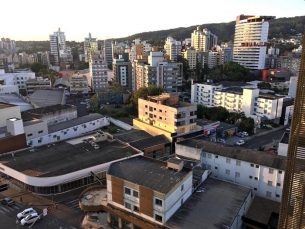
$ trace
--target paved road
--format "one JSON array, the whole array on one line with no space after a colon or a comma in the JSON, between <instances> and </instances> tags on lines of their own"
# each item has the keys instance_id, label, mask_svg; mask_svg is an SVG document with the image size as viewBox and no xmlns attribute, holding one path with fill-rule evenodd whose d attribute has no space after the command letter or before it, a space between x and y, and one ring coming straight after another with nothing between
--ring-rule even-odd
<instances>
[{"instance_id":1,"label":"paved road","mask_svg":"<svg viewBox=\"0 0 305 229\"><path fill-rule=\"evenodd\" d=\"M6 228L10 229L21 228L27 228L26 226L22 226L20 223L16 224L16 215L20 212L27 208L31 207L31 206L24 203L17 203L13 206L8 206L0 205L0 228ZM32 227L32 229L43 229L47 228L52 229L50 228L73 229L78 229L75 226L56 218L52 214L48 214L48 215L37 221ZM39 215L40 214L42 213L42 210L38 208L34 207L33 207ZM0 194L0 198L3 198L2 194L1 196Z\"/></svg>"},{"instance_id":2,"label":"paved road","mask_svg":"<svg viewBox=\"0 0 305 229\"><path fill-rule=\"evenodd\" d=\"M249 140L246 140L244 145L243 146L243 147L253 149L257 149L261 146L268 145L266 144L272 143L273 140L277 140L281 139L282 136L285 131L285 129L281 129L264 135L253 138Z\"/></svg>"}]
</instances>

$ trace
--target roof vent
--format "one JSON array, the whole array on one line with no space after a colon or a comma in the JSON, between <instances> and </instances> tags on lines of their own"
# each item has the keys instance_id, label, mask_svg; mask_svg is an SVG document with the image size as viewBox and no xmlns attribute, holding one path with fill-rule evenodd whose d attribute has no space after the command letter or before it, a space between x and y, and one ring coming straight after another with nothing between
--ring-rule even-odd
<instances>
[{"instance_id":1,"label":"roof vent","mask_svg":"<svg viewBox=\"0 0 305 229\"><path fill-rule=\"evenodd\" d=\"M181 171L184 165L184 161L174 158L172 158L168 160L167 163L167 168L170 169L174 170L178 172Z\"/></svg>"}]
</instances>

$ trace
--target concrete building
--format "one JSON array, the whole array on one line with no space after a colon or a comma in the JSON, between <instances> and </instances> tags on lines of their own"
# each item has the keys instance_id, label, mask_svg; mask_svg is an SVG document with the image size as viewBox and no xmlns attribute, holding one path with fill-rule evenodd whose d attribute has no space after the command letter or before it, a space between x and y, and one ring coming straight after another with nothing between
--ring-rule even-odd
<instances>
[{"instance_id":1,"label":"concrete building","mask_svg":"<svg viewBox=\"0 0 305 229\"><path fill-rule=\"evenodd\" d=\"M102 59L103 58L98 55L92 55L92 57L89 61L89 68L92 81L91 88L92 86L92 91L96 91L97 92L105 90L108 84L108 70L107 62Z\"/></svg>"},{"instance_id":2,"label":"concrete building","mask_svg":"<svg viewBox=\"0 0 305 229\"><path fill-rule=\"evenodd\" d=\"M50 55L52 56L53 60L51 64L57 66L59 66L61 60L60 59L60 52L61 50L65 50L66 46L66 40L64 32L61 32L59 27L58 31L49 36L50 38Z\"/></svg>"},{"instance_id":3,"label":"concrete building","mask_svg":"<svg viewBox=\"0 0 305 229\"><path fill-rule=\"evenodd\" d=\"M19 94L19 89L17 85L1 85L0 83L0 98L1 96L1 95L6 94L10 94L14 93L15 94Z\"/></svg>"},{"instance_id":4,"label":"concrete building","mask_svg":"<svg viewBox=\"0 0 305 229\"><path fill-rule=\"evenodd\" d=\"M105 179L107 170L112 162L119 161L128 157L129 158L143 154L130 147L122 144L114 140L107 141L107 135L98 133L83 136L65 141L60 141L49 145L45 145L18 151L18 161L10 154L2 156L0 166L4 175L2 179L22 189L28 190L35 193L45 195L51 195L64 192L89 185L97 182L97 179L92 177L90 173L92 172L100 179ZM93 143L89 143L88 138L94 138ZM24 163L24 161L31 161L31 163Z\"/></svg>"},{"instance_id":5,"label":"concrete building","mask_svg":"<svg viewBox=\"0 0 305 229\"><path fill-rule=\"evenodd\" d=\"M135 129L141 129L146 131L152 135L155 136L155 135L164 134L168 139L172 140L172 135L181 135L189 133L196 130L196 124L195 120L197 107L194 105L187 103L179 102L178 93L164 93L159 96L149 96L147 100L139 99L138 106L138 118L133 120L133 125Z\"/></svg>"},{"instance_id":6,"label":"concrete building","mask_svg":"<svg viewBox=\"0 0 305 229\"><path fill-rule=\"evenodd\" d=\"M60 104L64 105L66 102L65 94L64 90L35 90L34 93L29 96L28 100L30 103L30 104L34 106L34 108L44 107L54 105Z\"/></svg>"},{"instance_id":7,"label":"concrete building","mask_svg":"<svg viewBox=\"0 0 305 229\"><path fill-rule=\"evenodd\" d=\"M58 104L55 105L42 107L25 111L21 113L22 120L25 122L33 120L38 120L36 119L42 120L47 122L47 125L52 125L68 121L77 118L77 107L73 105L67 104L64 105Z\"/></svg>"},{"instance_id":8,"label":"concrete building","mask_svg":"<svg viewBox=\"0 0 305 229\"><path fill-rule=\"evenodd\" d=\"M104 61L108 62L107 63L107 65L111 65L113 61L112 56L112 41L108 40L105 40L104 43L103 51L104 57Z\"/></svg>"},{"instance_id":9,"label":"concrete building","mask_svg":"<svg viewBox=\"0 0 305 229\"><path fill-rule=\"evenodd\" d=\"M189 68L193 70L196 69L197 61L197 55L196 50L192 47L182 52L182 57L186 59L188 61L189 67Z\"/></svg>"},{"instance_id":10,"label":"concrete building","mask_svg":"<svg viewBox=\"0 0 305 229\"><path fill-rule=\"evenodd\" d=\"M163 60L163 52L150 52L150 55L148 57L148 61L140 60L134 61L134 67L133 74L134 72L135 81L134 79L136 90L142 87L146 87L151 84L158 86L163 87L165 92L177 92L179 86L182 86L182 78L183 76L182 63L177 63Z\"/></svg>"},{"instance_id":11,"label":"concrete building","mask_svg":"<svg viewBox=\"0 0 305 229\"><path fill-rule=\"evenodd\" d=\"M0 84L3 85L17 85L19 89L26 89L26 81L30 79L35 79L35 73L31 72L13 73L5 73L3 69L0 69Z\"/></svg>"},{"instance_id":12,"label":"concrete building","mask_svg":"<svg viewBox=\"0 0 305 229\"><path fill-rule=\"evenodd\" d=\"M118 59L114 59L113 62L113 77L115 80L117 82L123 87L130 90L132 89L132 67L131 63L128 59L128 55L129 54L125 53Z\"/></svg>"},{"instance_id":13,"label":"concrete building","mask_svg":"<svg viewBox=\"0 0 305 229\"><path fill-rule=\"evenodd\" d=\"M206 28L201 31L200 30L200 26L198 26L196 31L195 29L191 35L191 43L192 47L194 47L196 51L201 51L206 52L210 50L216 45L217 45L218 38L217 36L213 34L207 29Z\"/></svg>"},{"instance_id":14,"label":"concrete building","mask_svg":"<svg viewBox=\"0 0 305 229\"><path fill-rule=\"evenodd\" d=\"M129 54L129 60L132 62L137 59L138 59L138 57L144 53L152 51L151 50L151 44L147 43L147 41L142 41L139 39L135 39L134 42L131 47Z\"/></svg>"},{"instance_id":15,"label":"concrete building","mask_svg":"<svg viewBox=\"0 0 305 229\"><path fill-rule=\"evenodd\" d=\"M70 94L76 94L80 93L83 94L87 94L89 91L89 86L87 76L79 73L75 74L74 73L70 79Z\"/></svg>"},{"instance_id":16,"label":"concrete building","mask_svg":"<svg viewBox=\"0 0 305 229\"><path fill-rule=\"evenodd\" d=\"M265 61L267 49L268 34L269 26L269 20L276 18L273 16L254 16L238 15L236 21L235 31L234 46L234 52L233 61L251 70L259 70L265 68Z\"/></svg>"},{"instance_id":17,"label":"concrete building","mask_svg":"<svg viewBox=\"0 0 305 229\"><path fill-rule=\"evenodd\" d=\"M136 216L135 225L142 226L146 223L158 226L164 225L178 209L192 194L192 183L193 177L192 170L183 167L183 161L172 159L166 162L158 161L150 158L138 156L116 163L111 164L107 173L107 203L118 211L119 215L119 228L121 228L122 220L128 221L129 217L124 217L128 215ZM163 177L160 180L159 176Z\"/></svg>"},{"instance_id":18,"label":"concrete building","mask_svg":"<svg viewBox=\"0 0 305 229\"><path fill-rule=\"evenodd\" d=\"M88 61L89 63L90 55L98 50L97 39L91 37L91 33L89 33L89 37L85 38L84 43L84 50L85 60L86 64Z\"/></svg>"},{"instance_id":19,"label":"concrete building","mask_svg":"<svg viewBox=\"0 0 305 229\"><path fill-rule=\"evenodd\" d=\"M26 91L28 95L32 94L35 91L41 89L51 89L51 81L47 79L40 79L42 80L36 79L30 79L25 82L26 87Z\"/></svg>"},{"instance_id":20,"label":"concrete building","mask_svg":"<svg viewBox=\"0 0 305 229\"><path fill-rule=\"evenodd\" d=\"M165 41L164 49L166 52L166 54L170 56L170 60L175 61L177 60L177 56L180 55L181 55L182 45L181 46L181 41L178 41L172 38L173 37L168 37Z\"/></svg>"},{"instance_id":21,"label":"concrete building","mask_svg":"<svg viewBox=\"0 0 305 229\"><path fill-rule=\"evenodd\" d=\"M240 112L244 112L247 117L251 117L259 123L263 120L272 120L276 123L279 123L282 111L283 97L269 94L260 93L260 90L257 88L252 88L252 86L244 87L224 87L220 84L207 83L203 84L196 84L192 85L191 96L191 103L196 104L201 104L210 107L217 106L221 106L225 108L230 111Z\"/></svg>"},{"instance_id":22,"label":"concrete building","mask_svg":"<svg viewBox=\"0 0 305 229\"><path fill-rule=\"evenodd\" d=\"M211 142L204 141L196 139L191 139L176 143L176 155L202 161L201 162L201 166L211 171L210 176L219 178L250 187L252 190L252 194L254 194L272 199L279 202L281 201L284 177L286 161L286 157L268 154L264 152L254 151L255 150L242 149L238 147L230 147Z\"/></svg>"}]
</instances>

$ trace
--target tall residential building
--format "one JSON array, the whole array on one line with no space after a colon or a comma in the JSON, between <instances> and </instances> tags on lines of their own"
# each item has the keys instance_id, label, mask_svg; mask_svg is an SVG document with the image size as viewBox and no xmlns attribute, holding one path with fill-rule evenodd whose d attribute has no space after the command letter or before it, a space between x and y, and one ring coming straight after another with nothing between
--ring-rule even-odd
<instances>
[{"instance_id":1,"label":"tall residential building","mask_svg":"<svg viewBox=\"0 0 305 229\"><path fill-rule=\"evenodd\" d=\"M305 124L304 120L305 112L305 93L304 89L305 83L305 50L303 49L301 57L301 62L297 86L296 95L294 102L294 109L290 134L289 141L287 160L285 177L284 178L284 185L281 206L279 222L278 228L293 228L298 229L305 228L305 152L304 144L305 140ZM305 47L305 35L303 35L303 47Z\"/></svg>"},{"instance_id":2,"label":"tall residential building","mask_svg":"<svg viewBox=\"0 0 305 229\"><path fill-rule=\"evenodd\" d=\"M140 39L136 39L135 38L134 43L131 48L129 54L129 60L132 61L138 58L138 56L142 55L143 53L151 51L151 44L150 44L145 41L141 41Z\"/></svg>"},{"instance_id":3,"label":"tall residential building","mask_svg":"<svg viewBox=\"0 0 305 229\"><path fill-rule=\"evenodd\" d=\"M168 37L165 41L164 49L166 50L166 54L170 56L170 60L176 61L178 55L181 55L182 45L181 46L181 41L177 41L171 37Z\"/></svg>"},{"instance_id":4,"label":"tall residential building","mask_svg":"<svg viewBox=\"0 0 305 229\"><path fill-rule=\"evenodd\" d=\"M158 86L163 87L165 92L177 92L179 86L182 86L182 63L171 62L169 61L163 60L163 52L150 52L150 55L148 57L148 62L143 61L141 60L137 60L135 66L134 71L136 79L134 81L136 85L136 90L142 87L146 87L150 84Z\"/></svg>"},{"instance_id":5,"label":"tall residential building","mask_svg":"<svg viewBox=\"0 0 305 229\"><path fill-rule=\"evenodd\" d=\"M195 29L191 35L191 43L193 47L194 47L196 51L203 51L205 52L209 50L216 45L217 45L218 38L217 36L213 34L207 29L206 28L201 31L200 30L200 26L198 26L196 31Z\"/></svg>"},{"instance_id":6,"label":"tall residential building","mask_svg":"<svg viewBox=\"0 0 305 229\"><path fill-rule=\"evenodd\" d=\"M121 86L131 90L132 88L132 66L130 61L128 61L128 54L126 53L125 52L122 56L121 54L119 59L114 59L113 62L113 77Z\"/></svg>"},{"instance_id":7,"label":"tall residential building","mask_svg":"<svg viewBox=\"0 0 305 229\"><path fill-rule=\"evenodd\" d=\"M85 62L89 62L90 57L91 53L93 53L97 51L98 49L97 39L91 37L91 33L89 33L89 37L85 38L84 45Z\"/></svg>"},{"instance_id":8,"label":"tall residential building","mask_svg":"<svg viewBox=\"0 0 305 229\"><path fill-rule=\"evenodd\" d=\"M73 74L71 78L70 79L70 93L73 94L87 94L89 90L88 89L88 83L86 75L85 75L78 73L77 74Z\"/></svg>"},{"instance_id":9,"label":"tall residential building","mask_svg":"<svg viewBox=\"0 0 305 229\"><path fill-rule=\"evenodd\" d=\"M274 16L254 16L238 15L236 21L235 32L233 57L233 61L249 69L253 70L264 69L265 67L265 61L267 48L269 21L275 18Z\"/></svg>"},{"instance_id":10,"label":"tall residential building","mask_svg":"<svg viewBox=\"0 0 305 229\"><path fill-rule=\"evenodd\" d=\"M104 51L103 49L104 55L104 59L107 63L107 65L111 65L113 60L112 57L112 41L108 40L105 40L104 43Z\"/></svg>"},{"instance_id":11,"label":"tall residential building","mask_svg":"<svg viewBox=\"0 0 305 229\"><path fill-rule=\"evenodd\" d=\"M50 35L50 54L54 57L52 65L59 66L60 60L60 52L61 50L65 50L66 42L66 40L64 32L61 32L59 27L58 31L53 33L53 35Z\"/></svg>"},{"instance_id":12,"label":"tall residential building","mask_svg":"<svg viewBox=\"0 0 305 229\"><path fill-rule=\"evenodd\" d=\"M196 69L197 59L197 55L196 50L192 47L182 52L183 59L184 57L188 62L190 69Z\"/></svg>"},{"instance_id":13,"label":"tall residential building","mask_svg":"<svg viewBox=\"0 0 305 229\"><path fill-rule=\"evenodd\" d=\"M99 56L101 55L92 55L90 59L89 60L89 66L92 83L92 90L98 92L98 91L102 91L107 88L108 82L108 71L107 62L102 59L103 58Z\"/></svg>"}]
</instances>

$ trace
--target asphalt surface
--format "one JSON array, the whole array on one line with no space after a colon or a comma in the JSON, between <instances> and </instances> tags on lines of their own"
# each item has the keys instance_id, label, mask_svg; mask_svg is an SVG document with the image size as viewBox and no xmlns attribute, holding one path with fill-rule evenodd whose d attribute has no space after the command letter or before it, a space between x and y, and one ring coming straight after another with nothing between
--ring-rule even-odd
<instances>
[{"instance_id":1,"label":"asphalt surface","mask_svg":"<svg viewBox=\"0 0 305 229\"><path fill-rule=\"evenodd\" d=\"M257 149L261 146L263 146L269 144L273 142L273 140L280 140L283 135L283 134L285 131L285 129L281 129L261 136L255 137L251 139L247 140L245 140L245 144L241 147L243 147L251 149Z\"/></svg>"},{"instance_id":2,"label":"asphalt surface","mask_svg":"<svg viewBox=\"0 0 305 229\"><path fill-rule=\"evenodd\" d=\"M15 205L11 206L1 205L0 203L0 228L14 229L17 228L17 229L24 228L29 228L30 225L26 226L22 226L19 221L17 223L16 218L17 214L21 212L25 209L33 206L31 206L25 203L18 203L16 201ZM30 228L35 229L56 228L67 229L75 229L80 228L75 225L72 225L69 223L57 218L56 218L52 213L42 217L40 220L36 221L34 225ZM39 215L40 214L42 213L42 210L34 206L33 207ZM5 196L0 195L0 198L3 198ZM70 216L69 215L67 214L69 218ZM79 225L78 222L77 225Z\"/></svg>"}]
</instances>

